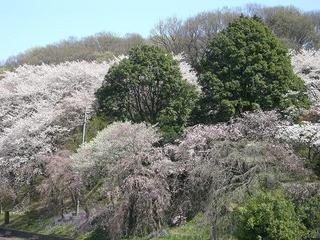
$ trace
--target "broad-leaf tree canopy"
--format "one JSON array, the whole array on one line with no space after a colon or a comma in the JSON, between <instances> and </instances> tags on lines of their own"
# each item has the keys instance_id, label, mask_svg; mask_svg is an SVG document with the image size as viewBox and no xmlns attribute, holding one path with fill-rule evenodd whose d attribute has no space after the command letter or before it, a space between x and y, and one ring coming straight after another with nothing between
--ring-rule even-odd
<instances>
[{"instance_id":1,"label":"broad-leaf tree canopy","mask_svg":"<svg viewBox=\"0 0 320 240\"><path fill-rule=\"evenodd\" d=\"M201 121L207 122L228 120L232 116L241 114L244 111L260 109L267 110L278 108L282 109L293 105L298 106L306 106L308 102L303 81L294 74L287 49L280 40L276 38L269 28L267 27L257 18L240 17L229 25L227 28L219 33L211 40L203 57L198 64L199 82L202 87L203 96L200 105L202 115L197 114Z\"/></svg>"},{"instance_id":2,"label":"broad-leaf tree canopy","mask_svg":"<svg viewBox=\"0 0 320 240\"><path fill-rule=\"evenodd\" d=\"M163 131L168 132L179 132L186 124L193 107L194 101L197 95L196 87L183 79L179 69L178 62L173 59L172 55L157 47L144 45L131 50L128 58L123 60L119 65L112 67L106 76L103 86L97 92L98 107L101 114L113 120L129 120L135 122L148 122L154 124L158 124Z\"/></svg>"}]
</instances>

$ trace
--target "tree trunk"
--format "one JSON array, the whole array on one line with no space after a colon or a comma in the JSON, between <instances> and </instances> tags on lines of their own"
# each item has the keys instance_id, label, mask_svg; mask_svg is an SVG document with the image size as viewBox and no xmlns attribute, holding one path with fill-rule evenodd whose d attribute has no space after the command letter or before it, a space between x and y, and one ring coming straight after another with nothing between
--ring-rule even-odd
<instances>
[{"instance_id":1,"label":"tree trunk","mask_svg":"<svg viewBox=\"0 0 320 240\"><path fill-rule=\"evenodd\" d=\"M61 200L61 215L62 221L64 218L64 202L62 198Z\"/></svg>"},{"instance_id":2,"label":"tree trunk","mask_svg":"<svg viewBox=\"0 0 320 240\"><path fill-rule=\"evenodd\" d=\"M86 203L84 206L84 208L86 219L89 219L90 215L90 211Z\"/></svg>"},{"instance_id":3,"label":"tree trunk","mask_svg":"<svg viewBox=\"0 0 320 240\"><path fill-rule=\"evenodd\" d=\"M76 202L76 216L78 216L80 211L80 202L79 197L77 197Z\"/></svg>"},{"instance_id":4,"label":"tree trunk","mask_svg":"<svg viewBox=\"0 0 320 240\"><path fill-rule=\"evenodd\" d=\"M35 198L36 194L36 187L33 177L31 177L29 187L30 196L29 194L30 199L31 203L34 198Z\"/></svg>"},{"instance_id":5,"label":"tree trunk","mask_svg":"<svg viewBox=\"0 0 320 240\"><path fill-rule=\"evenodd\" d=\"M5 213L4 222L4 224L9 224L10 222L10 212L8 211L3 212Z\"/></svg>"},{"instance_id":6,"label":"tree trunk","mask_svg":"<svg viewBox=\"0 0 320 240\"><path fill-rule=\"evenodd\" d=\"M214 224L216 223L212 224L211 229L210 240L217 240L217 235L216 224Z\"/></svg>"}]
</instances>

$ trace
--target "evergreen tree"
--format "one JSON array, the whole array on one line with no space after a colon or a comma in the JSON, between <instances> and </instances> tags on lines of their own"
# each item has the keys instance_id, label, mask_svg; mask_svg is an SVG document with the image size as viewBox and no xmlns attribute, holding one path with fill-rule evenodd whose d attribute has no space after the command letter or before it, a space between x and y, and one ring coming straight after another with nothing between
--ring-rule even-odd
<instances>
[{"instance_id":1,"label":"evergreen tree","mask_svg":"<svg viewBox=\"0 0 320 240\"><path fill-rule=\"evenodd\" d=\"M243 112L259 109L265 110L278 109L284 109L293 105L299 107L308 105L308 99L305 93L305 89L304 82L294 74L289 57L288 51L281 41L274 36L270 29L263 24L257 17L251 18L241 16L213 38L209 44L204 54L197 67L199 75L199 82L202 88L202 97L200 101L199 107L195 112L197 121L206 122L226 121L235 115L239 115Z\"/></svg>"},{"instance_id":2,"label":"evergreen tree","mask_svg":"<svg viewBox=\"0 0 320 240\"><path fill-rule=\"evenodd\" d=\"M195 86L183 79L179 69L178 62L173 59L172 55L157 47L144 45L144 46L134 48L130 51L128 59L121 61L119 65L112 67L106 76L103 86L97 91L98 107L102 115L113 120L129 120L135 122L148 122L152 124L158 124L163 131L170 134L174 134L180 132L186 124L193 108L195 100L198 94Z\"/></svg>"}]
</instances>

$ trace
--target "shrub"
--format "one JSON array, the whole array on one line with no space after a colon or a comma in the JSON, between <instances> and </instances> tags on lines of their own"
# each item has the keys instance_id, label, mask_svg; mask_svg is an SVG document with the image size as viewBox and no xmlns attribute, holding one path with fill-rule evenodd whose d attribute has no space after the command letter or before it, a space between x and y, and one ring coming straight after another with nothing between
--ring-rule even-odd
<instances>
[{"instance_id":1,"label":"shrub","mask_svg":"<svg viewBox=\"0 0 320 240\"><path fill-rule=\"evenodd\" d=\"M308 106L308 99L305 93L305 87L302 80L295 75L292 69L287 49L283 45L264 24L255 18L240 17L229 25L226 29L222 31L211 40L203 57L199 62L197 69L199 73L199 82L202 88L202 97L199 105L199 109L195 112L197 121L204 122L210 122L225 121L235 115L239 115L245 111L250 111L260 109L265 110L278 109L284 109L292 105L297 107Z\"/></svg>"},{"instance_id":2,"label":"shrub","mask_svg":"<svg viewBox=\"0 0 320 240\"><path fill-rule=\"evenodd\" d=\"M235 234L240 240L264 239L269 240L292 240L296 239L299 240L304 238L307 232L304 226L300 221L293 204L290 200L286 199L285 195L281 191L269 192L265 192L261 191L250 197L245 202L238 210L235 215L238 223L237 230Z\"/></svg>"},{"instance_id":3,"label":"shrub","mask_svg":"<svg viewBox=\"0 0 320 240\"><path fill-rule=\"evenodd\" d=\"M319 237L320 231L320 195L315 195L307 200L307 201L300 206L299 210L299 214L302 220L302 223L305 225L309 232L309 237L311 238L315 238Z\"/></svg>"}]
</instances>

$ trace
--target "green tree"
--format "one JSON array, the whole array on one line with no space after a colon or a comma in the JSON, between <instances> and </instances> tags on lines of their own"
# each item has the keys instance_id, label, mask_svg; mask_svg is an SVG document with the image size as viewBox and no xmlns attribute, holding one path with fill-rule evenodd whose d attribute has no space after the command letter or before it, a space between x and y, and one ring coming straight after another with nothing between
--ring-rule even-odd
<instances>
[{"instance_id":1,"label":"green tree","mask_svg":"<svg viewBox=\"0 0 320 240\"><path fill-rule=\"evenodd\" d=\"M198 109L195 113L197 121L208 122L226 121L235 115L239 115L244 111L249 111L259 109L268 110L276 108L283 109L293 105L299 107L308 105L308 99L305 90L304 82L294 74L292 68L288 51L281 41L274 36L269 28L264 25L258 18L250 18L242 16L230 24L227 28L216 35L211 41L197 67L199 75L199 82L202 88L202 97L200 101Z\"/></svg>"},{"instance_id":2,"label":"green tree","mask_svg":"<svg viewBox=\"0 0 320 240\"><path fill-rule=\"evenodd\" d=\"M306 229L300 221L298 216L295 211L293 203L287 199L281 191L265 192L261 191L246 200L243 206L239 207L236 213L237 229L235 235L240 240L252 240L256 239L273 240L299 240L304 238L307 233Z\"/></svg>"},{"instance_id":3,"label":"green tree","mask_svg":"<svg viewBox=\"0 0 320 240\"><path fill-rule=\"evenodd\" d=\"M104 84L96 93L98 105L99 113L112 120L130 120L134 122L148 122L154 124L159 124L160 128L167 133L172 134L180 132L187 123L198 94L195 87L182 78L179 68L178 62L173 59L172 55L157 47L144 45L139 47L134 48L130 51L128 59L124 59L118 65L111 68L105 78Z\"/></svg>"}]
</instances>

